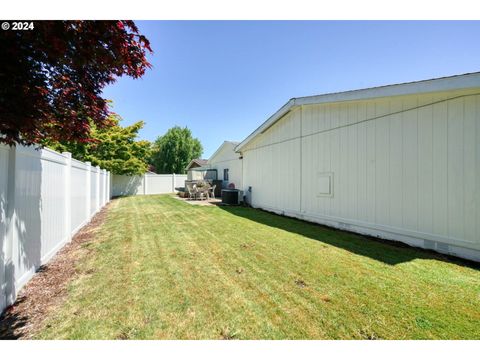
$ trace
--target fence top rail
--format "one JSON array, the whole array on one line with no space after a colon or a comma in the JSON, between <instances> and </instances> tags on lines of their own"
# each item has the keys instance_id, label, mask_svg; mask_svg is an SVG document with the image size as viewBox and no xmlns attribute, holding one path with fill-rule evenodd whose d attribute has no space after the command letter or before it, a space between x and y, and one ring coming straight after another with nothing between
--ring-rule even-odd
<instances>
[{"instance_id":1,"label":"fence top rail","mask_svg":"<svg viewBox=\"0 0 480 360\"><path fill-rule=\"evenodd\" d=\"M10 147L10 146L4 144L0 144L0 150L8 151L14 149L16 153L22 156L26 156L36 158L47 161L60 164L61 165L67 165L67 161L69 157L52 149L45 147L40 148L39 146L35 145L27 146L19 145ZM71 161L72 167L78 168L86 170L88 166L88 164L79 160L70 157ZM92 166L91 167L92 172L97 172L96 167ZM100 169L101 172L107 173L106 169Z\"/></svg>"},{"instance_id":2,"label":"fence top rail","mask_svg":"<svg viewBox=\"0 0 480 360\"><path fill-rule=\"evenodd\" d=\"M72 167L78 168L84 170L86 170L88 166L87 164L78 160L72 158L71 160L72 162Z\"/></svg>"},{"instance_id":3,"label":"fence top rail","mask_svg":"<svg viewBox=\"0 0 480 360\"><path fill-rule=\"evenodd\" d=\"M67 165L67 159L64 155L57 152L53 150L46 148L37 148L33 146L15 146L15 150L18 155L23 156L35 158L63 165Z\"/></svg>"}]
</instances>

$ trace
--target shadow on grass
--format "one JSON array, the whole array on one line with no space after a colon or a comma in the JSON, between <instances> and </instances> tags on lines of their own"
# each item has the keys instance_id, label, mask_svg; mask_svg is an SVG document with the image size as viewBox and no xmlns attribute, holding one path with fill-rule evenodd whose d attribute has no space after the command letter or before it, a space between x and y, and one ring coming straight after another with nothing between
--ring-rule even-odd
<instances>
[{"instance_id":1,"label":"shadow on grass","mask_svg":"<svg viewBox=\"0 0 480 360\"><path fill-rule=\"evenodd\" d=\"M258 223L293 233L343 249L353 253L379 261L389 265L394 265L410 261L416 259L432 259L454 263L461 266L466 266L480 271L480 264L451 256L440 254L430 250L417 248L395 241L391 241L346 231L302 220L284 216L261 210L247 207L227 206L219 206L219 208L236 216L239 216Z\"/></svg>"},{"instance_id":2,"label":"shadow on grass","mask_svg":"<svg viewBox=\"0 0 480 360\"><path fill-rule=\"evenodd\" d=\"M15 340L21 338L23 334L22 329L27 325L29 318L26 316L21 315L14 311L12 306L7 308L0 317L0 340ZM15 305L21 304L25 299L21 298L17 299Z\"/></svg>"}]
</instances>

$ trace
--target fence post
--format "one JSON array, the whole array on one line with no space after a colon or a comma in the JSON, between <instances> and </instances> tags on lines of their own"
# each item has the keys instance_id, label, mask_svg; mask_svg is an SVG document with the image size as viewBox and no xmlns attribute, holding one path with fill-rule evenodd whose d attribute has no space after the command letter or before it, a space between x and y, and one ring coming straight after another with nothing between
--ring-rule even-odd
<instances>
[{"instance_id":1,"label":"fence post","mask_svg":"<svg viewBox=\"0 0 480 360\"><path fill-rule=\"evenodd\" d=\"M100 207L100 168L97 164L96 168L97 172L96 173L96 199L95 197L96 203L96 210L95 212L99 211Z\"/></svg>"},{"instance_id":2,"label":"fence post","mask_svg":"<svg viewBox=\"0 0 480 360\"><path fill-rule=\"evenodd\" d=\"M108 174L109 174L107 170L105 170L105 187L104 200L104 204L105 206L108 202L108 178L109 180Z\"/></svg>"},{"instance_id":3,"label":"fence post","mask_svg":"<svg viewBox=\"0 0 480 360\"><path fill-rule=\"evenodd\" d=\"M105 205L106 201L106 190L107 192L106 185L106 179L107 175L106 174L106 170L104 169L102 169L102 187L103 191L102 192L101 207L103 207Z\"/></svg>"},{"instance_id":4,"label":"fence post","mask_svg":"<svg viewBox=\"0 0 480 360\"><path fill-rule=\"evenodd\" d=\"M71 194L72 196L71 187L71 174L72 170L71 167L72 159L72 154L69 152L63 152L62 154L65 159L65 177L64 175L65 183L64 203L65 209L65 222L66 242L70 241L72 237L71 236L72 231L71 226Z\"/></svg>"},{"instance_id":5,"label":"fence post","mask_svg":"<svg viewBox=\"0 0 480 360\"><path fill-rule=\"evenodd\" d=\"M17 229L15 207L15 188L16 166L16 146L12 146L8 150L7 189L6 194L5 225L6 227L5 232L4 257L4 274L4 306L12 305L16 298L15 277L15 271L13 259L13 246Z\"/></svg>"},{"instance_id":6,"label":"fence post","mask_svg":"<svg viewBox=\"0 0 480 360\"><path fill-rule=\"evenodd\" d=\"M176 192L175 191L175 173L173 173L172 176L172 193Z\"/></svg>"},{"instance_id":7,"label":"fence post","mask_svg":"<svg viewBox=\"0 0 480 360\"><path fill-rule=\"evenodd\" d=\"M89 221L91 217L91 162L86 162L86 213L86 220Z\"/></svg>"},{"instance_id":8,"label":"fence post","mask_svg":"<svg viewBox=\"0 0 480 360\"><path fill-rule=\"evenodd\" d=\"M109 170L107 173L107 204L110 201L111 197L111 174Z\"/></svg>"},{"instance_id":9,"label":"fence post","mask_svg":"<svg viewBox=\"0 0 480 360\"><path fill-rule=\"evenodd\" d=\"M144 190L144 195L147 195L148 193L147 176L147 174L143 174Z\"/></svg>"},{"instance_id":10,"label":"fence post","mask_svg":"<svg viewBox=\"0 0 480 360\"><path fill-rule=\"evenodd\" d=\"M5 269L6 271L6 255L4 252L6 248L7 240L7 230L6 228L8 220L7 220L6 216L8 212L8 204L7 200L8 194L9 166L8 164L9 160L10 148L2 147L5 145L0 145L0 152L5 151L7 155L6 160L5 168L1 168L3 174L7 174L6 179L5 188L0 190L4 190L4 200L5 202L4 209L0 208L0 315L4 309L7 305L6 286Z\"/></svg>"}]
</instances>

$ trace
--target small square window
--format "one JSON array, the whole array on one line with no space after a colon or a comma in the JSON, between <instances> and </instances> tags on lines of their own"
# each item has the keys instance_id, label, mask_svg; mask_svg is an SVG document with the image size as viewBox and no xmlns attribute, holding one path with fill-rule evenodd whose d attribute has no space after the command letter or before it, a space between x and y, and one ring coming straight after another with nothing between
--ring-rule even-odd
<instances>
[{"instance_id":1,"label":"small square window","mask_svg":"<svg viewBox=\"0 0 480 360\"><path fill-rule=\"evenodd\" d=\"M223 172L223 179L224 181L228 181L229 179L229 169L224 169Z\"/></svg>"}]
</instances>

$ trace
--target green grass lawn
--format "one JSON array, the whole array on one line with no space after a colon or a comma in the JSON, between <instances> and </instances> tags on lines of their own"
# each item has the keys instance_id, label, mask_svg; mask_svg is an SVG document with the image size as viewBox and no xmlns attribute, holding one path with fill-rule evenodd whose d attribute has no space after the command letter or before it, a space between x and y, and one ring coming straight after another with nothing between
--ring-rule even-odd
<instances>
[{"instance_id":1,"label":"green grass lawn","mask_svg":"<svg viewBox=\"0 0 480 360\"><path fill-rule=\"evenodd\" d=\"M271 214L255 209L236 207L203 207L190 205L166 195L129 197L115 200L103 225L94 242L87 244L93 251L79 263L80 277L70 284L68 298L61 308L53 313L36 338L77 339L426 339L480 339L480 270L424 251L377 242L361 236Z\"/></svg>"}]
</instances>

